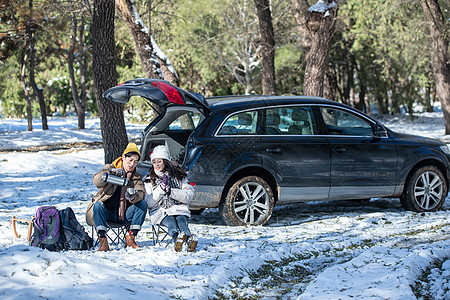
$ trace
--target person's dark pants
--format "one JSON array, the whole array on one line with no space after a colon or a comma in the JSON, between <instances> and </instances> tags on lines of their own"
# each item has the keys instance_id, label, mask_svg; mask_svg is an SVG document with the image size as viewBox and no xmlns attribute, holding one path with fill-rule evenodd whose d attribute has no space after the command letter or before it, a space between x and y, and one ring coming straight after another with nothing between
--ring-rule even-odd
<instances>
[{"instance_id":1,"label":"person's dark pants","mask_svg":"<svg viewBox=\"0 0 450 300\"><path fill-rule=\"evenodd\" d=\"M192 234L191 233L188 227L188 217L184 215L179 215L175 216L167 216L161 221L161 225L162 224L168 228L168 234L175 240L177 237L179 232L185 232L188 237Z\"/></svg>"},{"instance_id":2,"label":"person's dark pants","mask_svg":"<svg viewBox=\"0 0 450 300\"><path fill-rule=\"evenodd\" d=\"M142 200L128 207L125 216L125 220L119 220L119 215L118 210L108 210L105 206L103 202L99 201L95 203L93 208L95 225L97 232L102 230L105 231L107 230L106 223L107 221L122 224L126 223L131 222L130 230L140 230L145 218L147 210L147 206L146 202Z\"/></svg>"}]
</instances>

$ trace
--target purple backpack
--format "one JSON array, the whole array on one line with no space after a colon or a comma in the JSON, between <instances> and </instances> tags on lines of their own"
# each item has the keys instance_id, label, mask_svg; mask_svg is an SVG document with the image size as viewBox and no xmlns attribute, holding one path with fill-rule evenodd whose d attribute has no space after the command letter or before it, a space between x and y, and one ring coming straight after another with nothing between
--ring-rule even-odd
<instances>
[{"instance_id":1,"label":"purple backpack","mask_svg":"<svg viewBox=\"0 0 450 300\"><path fill-rule=\"evenodd\" d=\"M53 206L42 206L37 209L35 217L33 221L33 227L34 231L33 236L31 240L31 245L52 251L59 251L63 249L63 239L62 235L60 231L61 224L60 220L59 211Z\"/></svg>"}]
</instances>

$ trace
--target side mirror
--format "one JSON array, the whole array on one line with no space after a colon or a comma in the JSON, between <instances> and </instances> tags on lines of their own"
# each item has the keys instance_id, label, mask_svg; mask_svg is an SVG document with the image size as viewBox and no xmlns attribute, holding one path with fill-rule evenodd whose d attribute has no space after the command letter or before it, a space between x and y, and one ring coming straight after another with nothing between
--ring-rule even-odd
<instances>
[{"instance_id":1,"label":"side mirror","mask_svg":"<svg viewBox=\"0 0 450 300\"><path fill-rule=\"evenodd\" d=\"M375 137L384 138L388 137L387 131L384 126L378 123L375 126L375 130L374 135Z\"/></svg>"}]
</instances>

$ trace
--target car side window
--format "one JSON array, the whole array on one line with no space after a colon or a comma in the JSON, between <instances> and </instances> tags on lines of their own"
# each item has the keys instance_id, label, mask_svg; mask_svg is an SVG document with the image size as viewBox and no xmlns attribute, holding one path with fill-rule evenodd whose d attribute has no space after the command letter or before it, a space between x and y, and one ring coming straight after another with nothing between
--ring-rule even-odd
<instances>
[{"instance_id":1,"label":"car side window","mask_svg":"<svg viewBox=\"0 0 450 300\"><path fill-rule=\"evenodd\" d=\"M218 135L247 135L256 134L257 122L257 111L247 111L249 112L244 112L236 114L229 116L227 120L223 124L219 131L218 130Z\"/></svg>"},{"instance_id":2,"label":"car side window","mask_svg":"<svg viewBox=\"0 0 450 300\"><path fill-rule=\"evenodd\" d=\"M265 129L265 134L268 135L314 135L314 120L312 114L311 107L303 106L299 106L297 107L291 107L271 108L266 110Z\"/></svg>"},{"instance_id":3,"label":"car side window","mask_svg":"<svg viewBox=\"0 0 450 300\"><path fill-rule=\"evenodd\" d=\"M321 113L329 134L334 135L340 135L363 136L372 136L373 132L371 124L367 121L351 113L336 109L332 108L321 107L320 109Z\"/></svg>"}]
</instances>

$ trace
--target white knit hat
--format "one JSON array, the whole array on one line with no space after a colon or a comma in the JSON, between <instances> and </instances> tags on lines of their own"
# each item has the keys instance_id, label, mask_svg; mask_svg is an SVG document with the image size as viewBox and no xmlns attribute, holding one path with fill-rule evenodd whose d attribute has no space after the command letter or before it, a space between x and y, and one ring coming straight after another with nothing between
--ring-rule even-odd
<instances>
[{"instance_id":1,"label":"white knit hat","mask_svg":"<svg viewBox=\"0 0 450 300\"><path fill-rule=\"evenodd\" d=\"M150 156L151 160L152 161L157 158L169 160L169 154L166 147L164 145L160 145L156 147L155 147L152 152Z\"/></svg>"}]
</instances>

